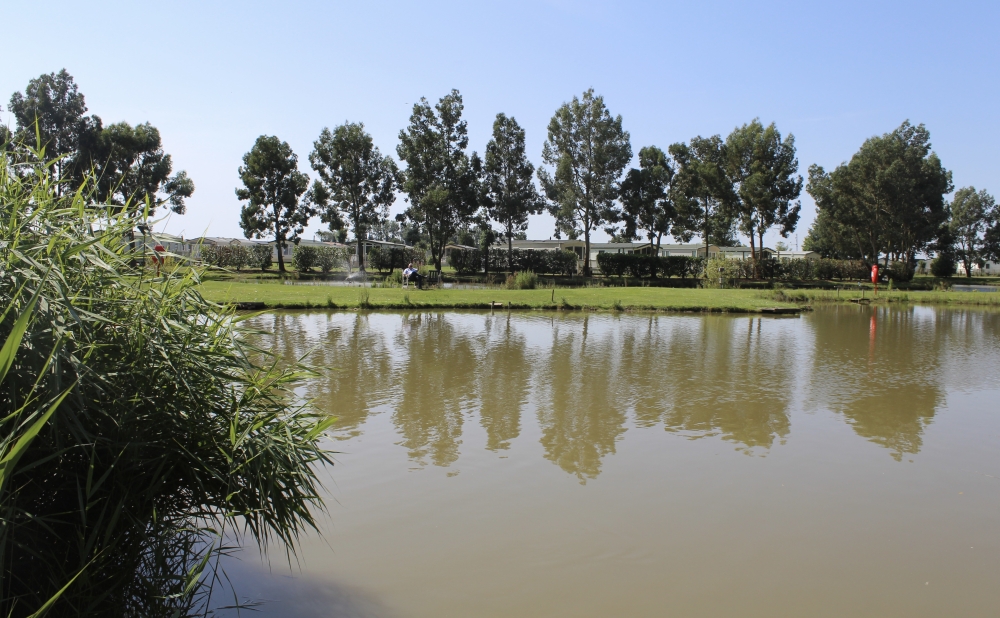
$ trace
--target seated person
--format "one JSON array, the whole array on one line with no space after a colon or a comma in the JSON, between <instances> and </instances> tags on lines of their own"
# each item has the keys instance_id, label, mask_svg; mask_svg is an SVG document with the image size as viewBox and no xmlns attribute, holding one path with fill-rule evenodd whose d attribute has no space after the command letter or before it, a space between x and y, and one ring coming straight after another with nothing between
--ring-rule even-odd
<instances>
[{"instance_id":1,"label":"seated person","mask_svg":"<svg viewBox=\"0 0 1000 618\"><path fill-rule=\"evenodd\" d=\"M407 268L403 270L402 274L408 281L414 281L418 289L422 289L422 285L425 277L418 272L417 268L414 267L412 263L409 263Z\"/></svg>"}]
</instances>

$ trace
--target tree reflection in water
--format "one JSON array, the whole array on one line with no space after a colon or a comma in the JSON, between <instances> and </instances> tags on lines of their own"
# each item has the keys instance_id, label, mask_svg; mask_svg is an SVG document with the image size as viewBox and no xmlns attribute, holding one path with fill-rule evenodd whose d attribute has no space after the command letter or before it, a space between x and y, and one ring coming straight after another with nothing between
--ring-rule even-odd
<instances>
[{"instance_id":1,"label":"tree reflection in water","mask_svg":"<svg viewBox=\"0 0 1000 618\"><path fill-rule=\"evenodd\" d=\"M814 334L816 351L808 400L813 407L827 408L843 415L857 434L888 449L892 457L898 461L905 455L918 453L922 445L922 433L943 401L943 390L940 384L942 349L952 325L953 319L936 320L934 313L917 312L912 308L900 310L845 308L827 310L822 320L811 320L809 324Z\"/></svg>"},{"instance_id":2,"label":"tree reflection in water","mask_svg":"<svg viewBox=\"0 0 1000 618\"><path fill-rule=\"evenodd\" d=\"M480 421L487 434L486 448L493 451L509 449L511 441L519 436L521 424L520 418L522 410L528 399L532 374L532 364L527 355L527 346L525 336L512 327L510 314L504 316L490 317L485 324L482 345L485 349L478 373L478 391L480 402Z\"/></svg>"},{"instance_id":3,"label":"tree reflection in water","mask_svg":"<svg viewBox=\"0 0 1000 618\"><path fill-rule=\"evenodd\" d=\"M596 478L630 425L640 430L659 426L687 438L718 438L749 454L764 455L791 433L791 409L830 410L844 418L858 435L886 449L897 461L920 450L925 429L944 400L945 384L971 385L984 368L997 365L1000 312L870 308L831 307L793 319L728 316L584 315L576 314L386 313L268 314L255 319L258 326L274 335L272 346L287 363L303 357L323 373L309 385L307 395L339 419L339 438L359 435L372 415L387 410L412 462L448 467L459 459L466 416L476 417L485 434L485 449L498 452L510 450L519 438L538 439L544 457L583 482Z\"/></svg>"},{"instance_id":4,"label":"tree reflection in water","mask_svg":"<svg viewBox=\"0 0 1000 618\"><path fill-rule=\"evenodd\" d=\"M477 355L473 348L472 333L456 327L445 314L421 314L412 316L404 316L404 327L396 337L402 354L398 381L399 397L393 416L393 421L403 438L401 444L409 450L410 458L424 466L427 457L437 466L449 466L458 459L463 425L463 412L477 401L476 386L480 370Z\"/></svg>"},{"instance_id":5,"label":"tree reflection in water","mask_svg":"<svg viewBox=\"0 0 1000 618\"><path fill-rule=\"evenodd\" d=\"M538 404L538 418L542 434L541 440L546 458L556 463L565 471L578 477L583 482L599 475L602 457L615 451L615 442L625 430L625 411L615 396L615 367L619 358L613 330L603 327L597 335L591 335L591 316L584 316L580 325L579 320L560 320L552 327L550 352L547 359L539 363L540 383L544 385ZM600 326L606 327L609 323L603 318Z\"/></svg>"},{"instance_id":6,"label":"tree reflection in water","mask_svg":"<svg viewBox=\"0 0 1000 618\"><path fill-rule=\"evenodd\" d=\"M660 380L660 396L656 402L647 400L636 406L636 423L649 426L661 422L668 431L683 433L692 438L715 436L737 443L739 449L750 455L755 447L770 448L776 438L783 438L788 434L790 425L788 406L795 389L794 377L796 352L795 332L782 327L780 320L771 319L707 316L696 320L680 321L668 318L655 336L635 337L635 345L623 347L623 356L631 351L642 359L634 364L637 370L651 365L656 367L656 375L646 380L634 375L623 375L621 379L650 383ZM657 365L649 361L652 356L660 360Z\"/></svg>"}]
</instances>

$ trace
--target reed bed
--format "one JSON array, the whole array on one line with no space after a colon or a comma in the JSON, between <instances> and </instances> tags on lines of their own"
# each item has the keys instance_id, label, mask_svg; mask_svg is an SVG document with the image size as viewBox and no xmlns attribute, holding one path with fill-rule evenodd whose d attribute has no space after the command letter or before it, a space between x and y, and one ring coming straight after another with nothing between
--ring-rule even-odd
<instances>
[{"instance_id":1,"label":"reed bed","mask_svg":"<svg viewBox=\"0 0 1000 618\"><path fill-rule=\"evenodd\" d=\"M331 419L318 416L292 393L307 370L283 368L265 352L247 347L237 316L202 297L198 270L186 269L155 277L138 265L127 240L136 220L119 207L93 205L87 186L60 195L40 152L0 155L0 614L14 617L50 614L80 616L204 616L220 586L219 557L243 541L291 553L302 530L316 527L315 514L322 511L315 466L332 463L320 440Z\"/></svg>"}]
</instances>

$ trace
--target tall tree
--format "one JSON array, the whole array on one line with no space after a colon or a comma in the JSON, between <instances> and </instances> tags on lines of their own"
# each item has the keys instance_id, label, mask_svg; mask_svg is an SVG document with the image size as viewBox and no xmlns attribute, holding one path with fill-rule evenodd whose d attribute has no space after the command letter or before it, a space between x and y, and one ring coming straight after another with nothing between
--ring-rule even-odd
<instances>
[{"instance_id":1,"label":"tall tree","mask_svg":"<svg viewBox=\"0 0 1000 618\"><path fill-rule=\"evenodd\" d=\"M984 235L996 221L998 214L995 199L984 190L977 192L974 187L965 187L956 191L950 207L951 215L949 226L958 258L962 261L967 277L971 277L972 266L981 262L985 259L988 249Z\"/></svg>"},{"instance_id":2,"label":"tall tree","mask_svg":"<svg viewBox=\"0 0 1000 618\"><path fill-rule=\"evenodd\" d=\"M92 164L98 176L99 197L102 201L116 205L133 217L144 211L148 202L148 215L152 216L157 208L164 205L177 214L184 214L186 208L185 200L194 193L194 184L183 169L172 176L172 157L163 150L159 131L148 123L138 124L133 127L125 121L107 126L101 133Z\"/></svg>"},{"instance_id":3,"label":"tall tree","mask_svg":"<svg viewBox=\"0 0 1000 618\"><path fill-rule=\"evenodd\" d=\"M284 273L285 269L282 251L289 241L297 244L301 233L314 212L309 199L302 199L309 186L309 177L298 170L298 159L287 142L280 141L278 137L261 135L256 141L252 149L243 156L243 163L238 172L244 187L236 189L236 195L242 201L249 202L241 210L241 226L247 238L273 235L278 257L279 272ZM319 187L317 193L324 189Z\"/></svg>"},{"instance_id":4,"label":"tall tree","mask_svg":"<svg viewBox=\"0 0 1000 618\"><path fill-rule=\"evenodd\" d=\"M581 99L575 98L557 109L548 126L548 137L543 147L542 159L554 169L539 168L538 176L547 197L550 201L549 210L556 219L556 233L566 232L570 238L577 238L582 233L585 241L584 276L591 276L590 258L591 233L597 226L616 221L618 217L615 201L619 194L619 181L625 168L632 156L629 134L622 129L622 116L612 117L604 103L603 97L594 95L593 89L588 89Z\"/></svg>"},{"instance_id":5,"label":"tall tree","mask_svg":"<svg viewBox=\"0 0 1000 618\"><path fill-rule=\"evenodd\" d=\"M732 187L728 184L722 167L724 144L720 136L716 135L708 138L698 137L692 138L689 144L675 143L668 149L677 166L677 176L672 187L678 214L676 229L678 238L689 240L692 232L698 232L705 244L705 253L707 258L710 244L725 246L735 244L734 233L734 221L730 206L732 202Z\"/></svg>"},{"instance_id":6,"label":"tall tree","mask_svg":"<svg viewBox=\"0 0 1000 618\"><path fill-rule=\"evenodd\" d=\"M820 210L810 228L802 246L804 251L815 251L825 258L842 259L862 259L864 255L851 232L833 218L828 210Z\"/></svg>"},{"instance_id":7,"label":"tall tree","mask_svg":"<svg viewBox=\"0 0 1000 618\"><path fill-rule=\"evenodd\" d=\"M944 196L952 190L951 173L945 169L931 148L929 133L923 125L913 126L907 121L893 132L869 138L852 158L829 173L817 165L810 166L807 190L813 197L820 212L828 211L833 220L848 230L868 263L877 263L883 254L887 262L891 259L904 260L912 268L917 252L927 249L940 235L948 214Z\"/></svg>"},{"instance_id":8,"label":"tall tree","mask_svg":"<svg viewBox=\"0 0 1000 618\"><path fill-rule=\"evenodd\" d=\"M78 154L95 145L102 126L101 119L96 116L84 116L87 109L84 95L80 93L74 79L66 70L62 69L57 73L44 74L30 81L24 92L15 92L10 99L9 111L14 115L17 125L14 140L27 145L36 145L43 146L46 160L56 162L49 168L57 184L57 191L61 194L70 183L79 180L88 163Z\"/></svg>"},{"instance_id":9,"label":"tall tree","mask_svg":"<svg viewBox=\"0 0 1000 618\"><path fill-rule=\"evenodd\" d=\"M466 121L462 120L463 102L459 91L453 90L432 107L424 97L413 107L409 126L400 132L397 154L408 165L403 174L402 186L410 204L404 215L425 231L434 265L440 271L445 245L461 226L470 222L478 207L478 176L481 170L481 162L477 154L466 155L468 142Z\"/></svg>"},{"instance_id":10,"label":"tall tree","mask_svg":"<svg viewBox=\"0 0 1000 618\"><path fill-rule=\"evenodd\" d=\"M516 235L527 230L529 215L542 213L545 205L534 184L534 167L526 157L525 133L513 117L508 118L504 113L498 113L493 126L493 136L486 146L483 170L483 204L489 218L499 224L508 245L508 266L513 264L512 241ZM490 236L486 233L483 238Z\"/></svg>"},{"instance_id":11,"label":"tall tree","mask_svg":"<svg viewBox=\"0 0 1000 618\"><path fill-rule=\"evenodd\" d=\"M765 127L756 119L750 123L737 128L727 137L724 149L723 168L732 187L732 206L741 232L749 237L755 277L761 277L760 260L763 248L763 236L771 227L777 227L784 238L796 228L801 206L796 200L801 193L803 178L797 174L798 162L795 155L794 136L790 134L783 140L774 123Z\"/></svg>"},{"instance_id":12,"label":"tall tree","mask_svg":"<svg viewBox=\"0 0 1000 618\"><path fill-rule=\"evenodd\" d=\"M672 232L690 238L690 232L680 227L674 231L674 226L678 213L674 200L673 181L675 177L675 171L667 154L655 146L640 148L639 157L640 167L630 169L621 185L622 219L624 223L624 237L630 240L639 238L642 232L648 238L654 256L659 254L662 237Z\"/></svg>"},{"instance_id":13,"label":"tall tree","mask_svg":"<svg viewBox=\"0 0 1000 618\"><path fill-rule=\"evenodd\" d=\"M362 123L345 123L331 131L327 128L323 129L309 156L312 167L320 177L316 184L323 189L315 192L316 202L320 209L320 219L329 225L331 230L339 229L343 218L347 219L355 233L359 270L365 271L363 242L368 239L371 229L381 226L388 220L389 208L394 202L399 173L395 162L388 156L383 157Z\"/></svg>"}]
</instances>

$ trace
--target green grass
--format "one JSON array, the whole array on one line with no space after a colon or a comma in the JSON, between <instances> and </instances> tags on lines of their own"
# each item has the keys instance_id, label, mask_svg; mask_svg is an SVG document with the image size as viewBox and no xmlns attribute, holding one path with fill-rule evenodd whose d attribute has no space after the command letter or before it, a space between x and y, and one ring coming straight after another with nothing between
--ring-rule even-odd
<instances>
[{"instance_id":1,"label":"green grass","mask_svg":"<svg viewBox=\"0 0 1000 618\"><path fill-rule=\"evenodd\" d=\"M697 289L679 288L627 287L544 288L535 290L479 289L432 289L370 288L312 285L283 285L275 281L231 281L209 280L201 284L202 293L210 300L223 303L261 303L270 308L406 309L411 308L455 308L488 309L493 302L517 309L543 309L633 311L757 312L769 307L788 308L819 303L847 303L862 296L855 288L838 291L813 289L797 290ZM877 303L901 303L1000 306L1000 293L881 290ZM865 291L864 298L872 299L871 289Z\"/></svg>"},{"instance_id":2,"label":"green grass","mask_svg":"<svg viewBox=\"0 0 1000 618\"><path fill-rule=\"evenodd\" d=\"M441 289L361 288L357 287L280 285L276 283L251 283L228 281L204 281L201 291L208 299L224 303L261 302L270 308L303 308L318 307L395 309L418 308L488 308L494 302L520 309L561 309L738 312L756 312L768 307L791 308L798 306L793 302L778 300L762 292L743 290L713 290L670 288L550 288L530 290L486 289Z\"/></svg>"},{"instance_id":3,"label":"green grass","mask_svg":"<svg viewBox=\"0 0 1000 618\"><path fill-rule=\"evenodd\" d=\"M1000 307L1000 292L957 292L936 290L932 291L902 290L888 290L881 287L875 302L880 304L889 303L901 303ZM869 287L862 295L854 285L850 289L834 290L803 289L795 290L783 289L760 293L776 300L801 304L834 303L843 303L862 298L873 300L873 292Z\"/></svg>"}]
</instances>

